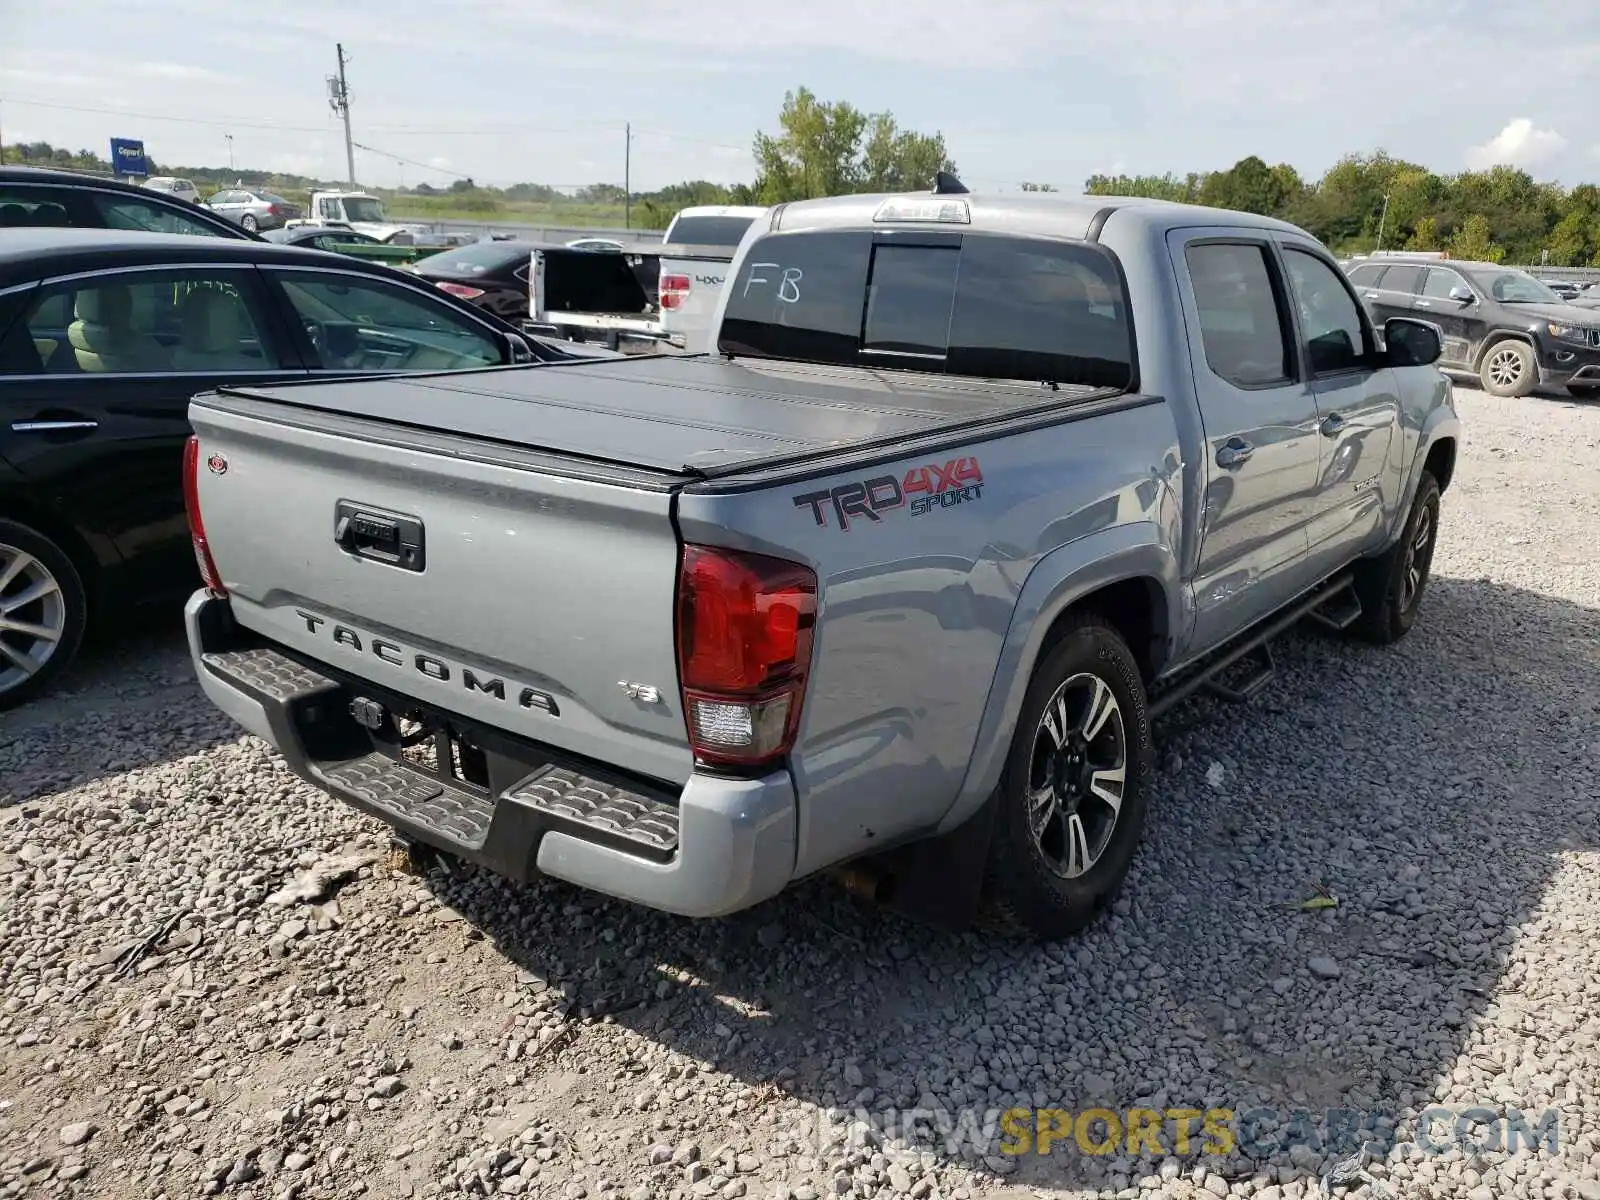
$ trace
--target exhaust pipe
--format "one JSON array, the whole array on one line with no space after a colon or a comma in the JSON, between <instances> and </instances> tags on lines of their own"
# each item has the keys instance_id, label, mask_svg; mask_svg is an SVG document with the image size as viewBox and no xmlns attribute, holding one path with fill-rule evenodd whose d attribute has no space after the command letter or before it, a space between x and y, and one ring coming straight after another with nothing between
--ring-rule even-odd
<instances>
[{"instance_id":1,"label":"exhaust pipe","mask_svg":"<svg viewBox=\"0 0 1600 1200\"><path fill-rule=\"evenodd\" d=\"M838 873L846 891L856 897L875 904L882 900L886 891L887 877L879 871L860 864L854 864L840 868Z\"/></svg>"}]
</instances>

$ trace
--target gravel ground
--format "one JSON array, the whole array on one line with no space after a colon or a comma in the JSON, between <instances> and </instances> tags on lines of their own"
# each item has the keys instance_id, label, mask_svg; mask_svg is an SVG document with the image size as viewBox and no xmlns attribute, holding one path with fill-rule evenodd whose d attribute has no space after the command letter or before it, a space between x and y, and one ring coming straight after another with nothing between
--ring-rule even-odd
<instances>
[{"instance_id":1,"label":"gravel ground","mask_svg":"<svg viewBox=\"0 0 1600 1200\"><path fill-rule=\"evenodd\" d=\"M1359 1195L1600 1198L1600 550L1600 406L1552 400L1501 401L1458 388L1468 435L1421 624L1401 646L1378 652L1306 632L1281 646L1282 680L1247 712L1191 703L1166 720L1148 838L1118 909L1077 942L1047 950L943 936L869 909L820 883L723 922L681 922L553 884L520 891L477 873L396 859L382 828L300 783L201 700L173 630L145 631L82 667L66 691L0 720L0 1196L404 1197L462 1193L629 1199L695 1197L1308 1196L1345 1145L1279 1136L1221 1153L1085 1155L1067 1138L1050 1154L1007 1155L980 1129L986 1113L1016 1107L1352 1109L1379 1115ZM1462 1147L1426 1154L1413 1139L1418 1113L1436 1104L1559 1113L1559 1147L1512 1154ZM1318 882L1340 900L1336 909L1300 910ZM918 1134L890 1112L938 1109Z\"/></svg>"}]
</instances>

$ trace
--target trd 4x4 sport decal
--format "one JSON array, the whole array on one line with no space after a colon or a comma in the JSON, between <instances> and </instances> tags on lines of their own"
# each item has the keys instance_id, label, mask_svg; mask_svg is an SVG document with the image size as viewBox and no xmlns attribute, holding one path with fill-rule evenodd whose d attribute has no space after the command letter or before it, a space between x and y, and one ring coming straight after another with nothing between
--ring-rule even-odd
<instances>
[{"instance_id":1,"label":"trd 4x4 sport decal","mask_svg":"<svg viewBox=\"0 0 1600 1200\"><path fill-rule=\"evenodd\" d=\"M794 496L795 507L810 508L817 526L827 526L829 508L835 514L841 531L849 531L851 519L861 518L876 523L887 513L909 507L912 516L919 516L981 499L983 479L976 457L963 456L939 465L932 464L911 469L902 477L888 474Z\"/></svg>"}]
</instances>

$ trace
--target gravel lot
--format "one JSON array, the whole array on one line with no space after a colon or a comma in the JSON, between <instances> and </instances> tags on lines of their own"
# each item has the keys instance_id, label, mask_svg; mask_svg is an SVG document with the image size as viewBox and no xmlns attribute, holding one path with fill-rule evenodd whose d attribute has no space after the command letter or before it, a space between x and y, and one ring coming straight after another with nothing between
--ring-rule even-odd
<instances>
[{"instance_id":1,"label":"gravel lot","mask_svg":"<svg viewBox=\"0 0 1600 1200\"><path fill-rule=\"evenodd\" d=\"M1335 1149L1308 1143L1225 1155L1085 1155L1067 1138L1049 1155L1002 1156L996 1142L928 1134L909 1146L888 1110L1084 1106L1343 1108L1385 1113L1359 1195L1600 1198L1600 434L1600 405L1553 400L1501 401L1458 387L1467 435L1421 624L1398 648L1369 651L1308 631L1281 646L1282 680L1247 712L1195 702L1160 727L1163 768L1144 848L1119 909L1077 942L1048 950L943 936L871 910L818 883L726 922L685 923L553 884L522 891L459 868L407 875L380 826L301 784L201 700L174 629L147 630L85 664L61 695L0 718L0 1196L409 1197L464 1192L577 1198L1122 1195L1314 1195ZM1559 1151L1424 1153L1412 1139L1416 1115L1431 1104L1559 1111ZM279 894L313 864L349 873L309 901ZM1297 908L1320 880L1340 901L1332 911Z\"/></svg>"}]
</instances>

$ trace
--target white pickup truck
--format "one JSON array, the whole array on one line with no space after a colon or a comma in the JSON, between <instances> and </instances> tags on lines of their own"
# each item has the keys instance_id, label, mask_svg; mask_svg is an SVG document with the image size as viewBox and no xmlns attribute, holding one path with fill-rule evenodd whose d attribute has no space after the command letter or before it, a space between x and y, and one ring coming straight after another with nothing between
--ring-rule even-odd
<instances>
[{"instance_id":1,"label":"white pickup truck","mask_svg":"<svg viewBox=\"0 0 1600 1200\"><path fill-rule=\"evenodd\" d=\"M536 246L530 253L528 331L578 341L603 341L617 349L701 353L710 349L710 330L729 265L747 230L770 211L764 207L705 206L682 209L668 226L663 243L622 245L620 252L563 245Z\"/></svg>"},{"instance_id":2,"label":"white pickup truck","mask_svg":"<svg viewBox=\"0 0 1600 1200\"><path fill-rule=\"evenodd\" d=\"M353 191L318 191L311 194L307 218L286 222L289 227L305 225L316 226L332 225L346 227L386 243L403 245L411 244L418 232L426 232L426 227L393 223L385 216L380 199L368 193Z\"/></svg>"}]
</instances>

